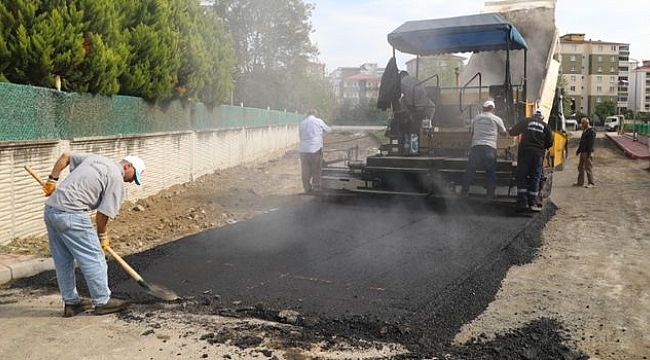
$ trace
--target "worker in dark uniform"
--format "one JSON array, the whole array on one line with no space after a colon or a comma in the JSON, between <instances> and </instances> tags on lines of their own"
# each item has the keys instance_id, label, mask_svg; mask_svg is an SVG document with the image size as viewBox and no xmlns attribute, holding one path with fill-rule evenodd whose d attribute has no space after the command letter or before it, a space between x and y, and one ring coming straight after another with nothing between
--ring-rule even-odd
<instances>
[{"instance_id":1,"label":"worker in dark uniform","mask_svg":"<svg viewBox=\"0 0 650 360\"><path fill-rule=\"evenodd\" d=\"M541 109L536 109L532 118L523 119L513 126L509 131L510 136L516 136L521 135L518 147L516 182L517 188L517 200L516 207L517 211L524 211L529 210L539 212L541 208L538 201L540 182L543 171L543 160L546 150L553 145L553 134L548 124L543 121L544 117L543 113Z\"/></svg>"}]
</instances>

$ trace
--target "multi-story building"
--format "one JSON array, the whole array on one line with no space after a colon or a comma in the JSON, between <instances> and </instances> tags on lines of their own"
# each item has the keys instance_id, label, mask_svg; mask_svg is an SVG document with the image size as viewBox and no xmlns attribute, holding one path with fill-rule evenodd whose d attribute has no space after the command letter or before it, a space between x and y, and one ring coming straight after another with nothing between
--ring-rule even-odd
<instances>
[{"instance_id":1,"label":"multi-story building","mask_svg":"<svg viewBox=\"0 0 650 360\"><path fill-rule=\"evenodd\" d=\"M635 66L631 68L629 79L629 87L630 91L629 104L629 108L635 112L650 112L650 60L644 60L641 66L638 66L638 62L635 62Z\"/></svg>"},{"instance_id":2,"label":"multi-story building","mask_svg":"<svg viewBox=\"0 0 650 360\"><path fill-rule=\"evenodd\" d=\"M608 100L614 102L619 110L628 108L629 62L629 44L602 41L585 40L585 34L565 34L560 40L562 60L561 71L564 80L565 90L565 95L575 100L576 110L589 115L593 114L597 104Z\"/></svg>"},{"instance_id":3,"label":"multi-story building","mask_svg":"<svg viewBox=\"0 0 650 360\"><path fill-rule=\"evenodd\" d=\"M376 99L378 96L378 92L384 69L379 67L374 63L366 63L358 67L341 67L334 70L329 77L334 89L335 96L341 100L345 99L352 100L356 102L366 99Z\"/></svg>"},{"instance_id":4,"label":"multi-story building","mask_svg":"<svg viewBox=\"0 0 650 360\"><path fill-rule=\"evenodd\" d=\"M415 76L422 81L434 75L438 76L440 87L457 87L458 74L462 72L466 58L460 56L449 54L444 55L428 56L423 56L418 59L414 58L406 62L406 68L410 75ZM434 84L427 82L424 86L433 86Z\"/></svg>"}]
</instances>

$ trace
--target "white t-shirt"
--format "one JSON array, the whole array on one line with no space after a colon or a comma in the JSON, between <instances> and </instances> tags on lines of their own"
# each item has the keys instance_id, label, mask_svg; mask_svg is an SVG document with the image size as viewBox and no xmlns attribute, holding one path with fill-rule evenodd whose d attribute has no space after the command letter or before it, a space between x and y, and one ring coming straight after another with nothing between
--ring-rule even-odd
<instances>
[{"instance_id":1,"label":"white t-shirt","mask_svg":"<svg viewBox=\"0 0 650 360\"><path fill-rule=\"evenodd\" d=\"M323 148L323 132L330 132L333 130L324 123L324 121L311 114L301 122L299 126L299 135L300 139L299 152L304 153L314 153Z\"/></svg>"},{"instance_id":2,"label":"white t-shirt","mask_svg":"<svg viewBox=\"0 0 650 360\"><path fill-rule=\"evenodd\" d=\"M490 112L482 112L474 117L471 124L472 134L472 142L471 146L486 145L496 149L497 147L497 138L499 132L506 132L506 130L502 119L496 115Z\"/></svg>"}]
</instances>

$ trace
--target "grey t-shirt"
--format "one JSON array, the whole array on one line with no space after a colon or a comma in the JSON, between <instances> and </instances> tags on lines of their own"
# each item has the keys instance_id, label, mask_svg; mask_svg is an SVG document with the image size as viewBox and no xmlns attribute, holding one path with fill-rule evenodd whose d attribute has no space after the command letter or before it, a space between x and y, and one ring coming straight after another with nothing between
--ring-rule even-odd
<instances>
[{"instance_id":1,"label":"grey t-shirt","mask_svg":"<svg viewBox=\"0 0 650 360\"><path fill-rule=\"evenodd\" d=\"M502 119L496 115L490 112L482 112L474 117L471 124L472 132L472 142L471 146L484 145L490 146L496 149L497 147L497 138L499 132L506 132L506 130Z\"/></svg>"},{"instance_id":2,"label":"grey t-shirt","mask_svg":"<svg viewBox=\"0 0 650 360\"><path fill-rule=\"evenodd\" d=\"M92 210L96 210L111 218L115 218L124 199L125 191L123 183L124 171L120 163L95 154L83 153L71 153L69 158L70 173L58 186L45 204L64 211L75 213L86 212Z\"/></svg>"}]
</instances>

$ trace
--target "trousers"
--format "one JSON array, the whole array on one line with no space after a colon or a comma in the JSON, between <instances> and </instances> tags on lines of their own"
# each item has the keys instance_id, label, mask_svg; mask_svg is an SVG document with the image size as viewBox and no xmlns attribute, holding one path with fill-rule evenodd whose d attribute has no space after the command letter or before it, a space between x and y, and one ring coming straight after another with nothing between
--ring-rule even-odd
<instances>
[{"instance_id":1,"label":"trousers","mask_svg":"<svg viewBox=\"0 0 650 360\"><path fill-rule=\"evenodd\" d=\"M543 154L536 154L529 152L523 151L518 154L516 181L517 189L517 203L524 204L532 206L538 204L539 187L543 169Z\"/></svg>"},{"instance_id":2,"label":"trousers","mask_svg":"<svg viewBox=\"0 0 650 360\"><path fill-rule=\"evenodd\" d=\"M70 213L45 205L44 218L47 229L50 249L55 266L57 281L64 304L76 304L80 300L76 285L75 261L79 267L86 281L90 295L95 305L101 306L106 304L110 298L111 292L108 285L108 277L106 260L97 235L89 215L85 213Z\"/></svg>"},{"instance_id":3,"label":"trousers","mask_svg":"<svg viewBox=\"0 0 650 360\"><path fill-rule=\"evenodd\" d=\"M461 193L465 194L468 193L471 184L474 178L476 171L481 163L485 169L488 195L494 195L496 184L497 153L495 148L487 145L476 145L471 148L467 166L463 177Z\"/></svg>"},{"instance_id":4,"label":"trousers","mask_svg":"<svg viewBox=\"0 0 650 360\"><path fill-rule=\"evenodd\" d=\"M577 184L584 185L585 175L586 173L588 184L594 184L593 169L592 161L593 157L591 153L581 152L579 155L578 173Z\"/></svg>"},{"instance_id":5,"label":"trousers","mask_svg":"<svg viewBox=\"0 0 650 360\"><path fill-rule=\"evenodd\" d=\"M322 169L323 154L322 149L320 149L313 153L300 153L302 182L303 188L306 192L310 192L314 190L320 190L320 184Z\"/></svg>"}]
</instances>

